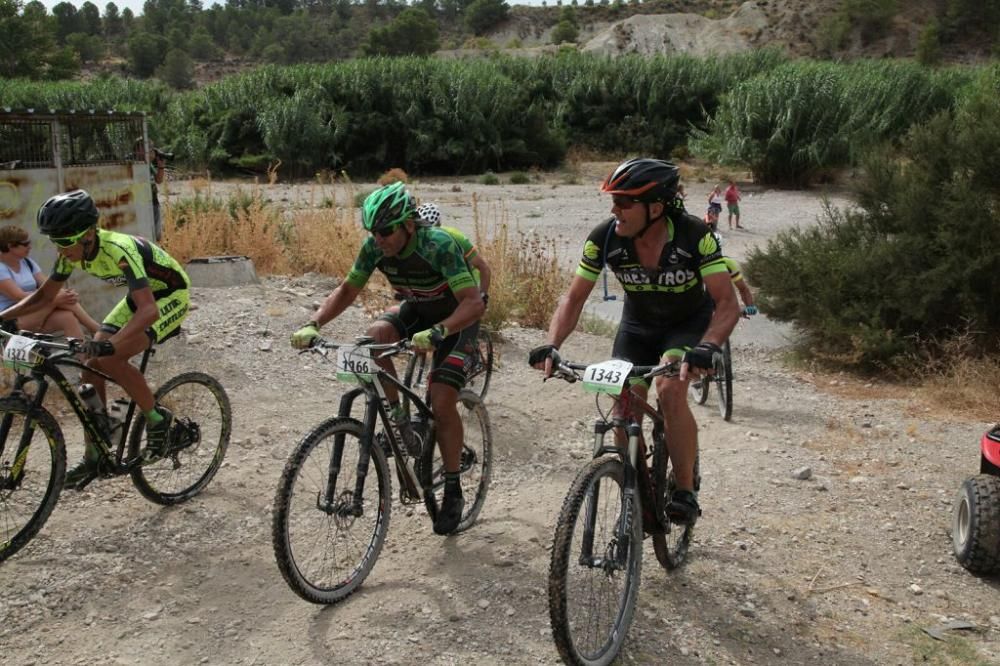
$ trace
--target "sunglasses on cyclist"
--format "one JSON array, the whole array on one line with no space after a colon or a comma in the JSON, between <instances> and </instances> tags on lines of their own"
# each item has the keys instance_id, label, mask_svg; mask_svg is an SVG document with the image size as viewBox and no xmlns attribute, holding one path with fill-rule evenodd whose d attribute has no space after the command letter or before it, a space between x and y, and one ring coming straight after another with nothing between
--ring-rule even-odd
<instances>
[{"instance_id":1,"label":"sunglasses on cyclist","mask_svg":"<svg viewBox=\"0 0 1000 666\"><path fill-rule=\"evenodd\" d=\"M401 225L397 224L387 227L385 227L372 231L372 234L381 238L386 238L390 236L396 232Z\"/></svg>"},{"instance_id":2,"label":"sunglasses on cyclist","mask_svg":"<svg viewBox=\"0 0 1000 666\"><path fill-rule=\"evenodd\" d=\"M635 205L642 202L639 199L622 195L612 195L612 201L614 206L620 209L625 210L631 209Z\"/></svg>"},{"instance_id":3,"label":"sunglasses on cyclist","mask_svg":"<svg viewBox=\"0 0 1000 666\"><path fill-rule=\"evenodd\" d=\"M11 243L12 246L29 247L31 246L31 242L32 241L29 240L25 241L16 241Z\"/></svg>"},{"instance_id":4,"label":"sunglasses on cyclist","mask_svg":"<svg viewBox=\"0 0 1000 666\"><path fill-rule=\"evenodd\" d=\"M58 238L54 237L50 237L50 240L59 247L64 248L68 248L78 243L82 237L88 233L91 230L88 228L72 236Z\"/></svg>"}]
</instances>

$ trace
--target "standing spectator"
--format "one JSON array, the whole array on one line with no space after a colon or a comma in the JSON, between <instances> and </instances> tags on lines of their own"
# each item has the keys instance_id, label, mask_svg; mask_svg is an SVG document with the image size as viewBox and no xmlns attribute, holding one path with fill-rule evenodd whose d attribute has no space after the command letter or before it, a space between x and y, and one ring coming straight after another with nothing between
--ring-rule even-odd
<instances>
[{"instance_id":1,"label":"standing spectator","mask_svg":"<svg viewBox=\"0 0 1000 666\"><path fill-rule=\"evenodd\" d=\"M721 186L717 184L710 193L708 197L708 208L705 221L713 232L717 231L718 219L722 209L722 205L724 198L721 190Z\"/></svg>"},{"instance_id":2,"label":"standing spectator","mask_svg":"<svg viewBox=\"0 0 1000 666\"><path fill-rule=\"evenodd\" d=\"M0 310L4 310L19 302L36 290L46 279L39 266L29 255L31 244L29 234L18 226L9 225L0 228ZM98 330L98 323L86 313L78 301L77 292L62 288L48 307L17 318L17 328L45 333L61 331L68 337L83 339L83 327L93 334Z\"/></svg>"},{"instance_id":3,"label":"standing spectator","mask_svg":"<svg viewBox=\"0 0 1000 666\"><path fill-rule=\"evenodd\" d=\"M163 183L165 172L165 161L160 152L155 149L151 142L150 146L153 150L153 158L149 162L151 184L151 198L153 210L154 232L154 241L159 242L162 237L162 222L158 196L158 185ZM134 152L136 161L146 161L145 140L140 137L135 141Z\"/></svg>"},{"instance_id":4,"label":"standing spectator","mask_svg":"<svg viewBox=\"0 0 1000 666\"><path fill-rule=\"evenodd\" d=\"M741 199L741 195L734 181L729 179L729 184L725 192L725 200L727 204L728 212L728 220L729 228L733 230L733 221L735 215L735 227L739 229L744 229L740 224L740 215L739 202Z\"/></svg>"}]
</instances>

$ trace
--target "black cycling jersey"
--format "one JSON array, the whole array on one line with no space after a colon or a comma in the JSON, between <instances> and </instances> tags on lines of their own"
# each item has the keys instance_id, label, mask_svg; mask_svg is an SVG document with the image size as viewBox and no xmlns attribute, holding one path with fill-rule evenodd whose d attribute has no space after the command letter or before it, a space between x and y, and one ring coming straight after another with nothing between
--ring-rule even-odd
<instances>
[{"instance_id":1,"label":"black cycling jersey","mask_svg":"<svg viewBox=\"0 0 1000 666\"><path fill-rule=\"evenodd\" d=\"M613 217L594 228L588 238L576 274L591 281L596 281L605 265L613 272L625 290L625 297L622 324L641 327L655 327L682 322L696 316L711 300L704 286L703 277L727 271L719 246L709 229L701 220L683 211L674 210L664 222L668 227L668 239L655 269L647 269L641 265L633 238L619 237L615 231L616 221Z\"/></svg>"}]
</instances>

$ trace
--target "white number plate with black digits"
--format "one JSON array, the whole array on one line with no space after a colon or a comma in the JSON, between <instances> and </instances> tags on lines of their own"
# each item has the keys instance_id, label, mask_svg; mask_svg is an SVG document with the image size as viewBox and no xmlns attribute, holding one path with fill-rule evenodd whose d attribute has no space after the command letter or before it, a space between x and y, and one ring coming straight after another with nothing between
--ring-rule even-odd
<instances>
[{"instance_id":1,"label":"white number plate with black digits","mask_svg":"<svg viewBox=\"0 0 1000 666\"><path fill-rule=\"evenodd\" d=\"M591 392L619 395L627 380L633 364L627 361L614 359L591 365L586 368L583 379L585 389Z\"/></svg>"},{"instance_id":2,"label":"white number plate with black digits","mask_svg":"<svg viewBox=\"0 0 1000 666\"><path fill-rule=\"evenodd\" d=\"M377 370L370 349L366 347L356 347L350 346L338 348L337 371L336 375L339 380L351 382L370 382L373 376Z\"/></svg>"},{"instance_id":3,"label":"white number plate with black digits","mask_svg":"<svg viewBox=\"0 0 1000 666\"><path fill-rule=\"evenodd\" d=\"M8 339L3 351L3 366L25 374L40 363L41 358L34 350L37 344L36 340L25 336L13 335Z\"/></svg>"}]
</instances>

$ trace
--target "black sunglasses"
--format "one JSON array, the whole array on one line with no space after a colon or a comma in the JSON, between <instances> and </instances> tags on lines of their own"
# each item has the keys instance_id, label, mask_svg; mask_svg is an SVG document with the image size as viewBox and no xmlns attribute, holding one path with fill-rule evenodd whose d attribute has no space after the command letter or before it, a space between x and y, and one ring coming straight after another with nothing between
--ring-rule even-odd
<instances>
[{"instance_id":1,"label":"black sunglasses","mask_svg":"<svg viewBox=\"0 0 1000 666\"><path fill-rule=\"evenodd\" d=\"M642 202L637 198L620 195L613 195L612 198L613 205L621 209L626 210L631 208L638 203Z\"/></svg>"},{"instance_id":2,"label":"black sunglasses","mask_svg":"<svg viewBox=\"0 0 1000 666\"><path fill-rule=\"evenodd\" d=\"M372 231L372 234L381 238L385 238L390 236L396 232L401 225L397 224L387 227L383 227L376 230Z\"/></svg>"},{"instance_id":3,"label":"black sunglasses","mask_svg":"<svg viewBox=\"0 0 1000 666\"><path fill-rule=\"evenodd\" d=\"M29 247L31 246L31 242L32 241L29 240L25 241L15 241L10 244L14 246Z\"/></svg>"}]
</instances>

